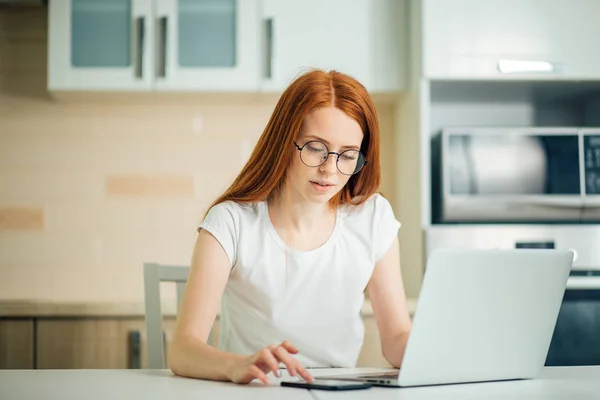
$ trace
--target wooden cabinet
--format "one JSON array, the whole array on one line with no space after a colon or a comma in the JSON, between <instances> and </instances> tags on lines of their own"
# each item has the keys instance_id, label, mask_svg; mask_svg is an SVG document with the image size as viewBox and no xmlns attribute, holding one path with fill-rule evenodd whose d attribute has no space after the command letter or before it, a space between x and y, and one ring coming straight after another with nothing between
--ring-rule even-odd
<instances>
[{"instance_id":1,"label":"wooden cabinet","mask_svg":"<svg viewBox=\"0 0 600 400\"><path fill-rule=\"evenodd\" d=\"M146 349L145 320L139 317L118 318L114 317L64 318L51 318L23 319L0 319L0 369L121 369L146 367ZM368 366L385 367L390 366L382 354L379 336L374 316L364 316L365 332L364 342L359 358L357 366L362 367ZM165 333L167 360L175 326L175 317L168 317L163 320L163 329ZM219 321L217 318L213 327L214 345L218 347Z\"/></svg>"},{"instance_id":2,"label":"wooden cabinet","mask_svg":"<svg viewBox=\"0 0 600 400\"><path fill-rule=\"evenodd\" d=\"M600 13L600 1L594 0L422 0L422 33L423 73L425 77L433 79L461 78L492 79L600 79L600 26L597 22L597 17Z\"/></svg>"},{"instance_id":3,"label":"wooden cabinet","mask_svg":"<svg viewBox=\"0 0 600 400\"><path fill-rule=\"evenodd\" d=\"M30 369L34 368L34 323L33 319L0 319L0 369Z\"/></svg>"},{"instance_id":4,"label":"wooden cabinet","mask_svg":"<svg viewBox=\"0 0 600 400\"><path fill-rule=\"evenodd\" d=\"M144 368L146 359L145 322L143 318L126 318L122 319L110 318L60 319L40 319L37 323L37 369L107 369ZM175 318L163 320L163 328L165 332L167 341L167 358L170 340L175 324ZM131 333L139 333L139 341L131 340Z\"/></svg>"},{"instance_id":5,"label":"wooden cabinet","mask_svg":"<svg viewBox=\"0 0 600 400\"><path fill-rule=\"evenodd\" d=\"M296 75L307 67L333 68L353 75L373 92L391 92L401 89L403 73L401 53L404 48L404 8L406 0L309 0L301 2L294 0L58 0L49 2L48 45L48 87L50 91L88 91L251 92L283 90Z\"/></svg>"}]
</instances>

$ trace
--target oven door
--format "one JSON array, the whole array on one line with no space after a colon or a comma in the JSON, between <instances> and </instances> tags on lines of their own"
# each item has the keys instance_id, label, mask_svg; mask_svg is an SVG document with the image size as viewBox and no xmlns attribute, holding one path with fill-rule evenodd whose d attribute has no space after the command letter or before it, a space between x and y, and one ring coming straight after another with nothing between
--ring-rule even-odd
<instances>
[{"instance_id":1,"label":"oven door","mask_svg":"<svg viewBox=\"0 0 600 400\"><path fill-rule=\"evenodd\" d=\"M600 270L573 270L569 279L546 360L546 366L567 366L590 365L600 365Z\"/></svg>"},{"instance_id":2,"label":"oven door","mask_svg":"<svg viewBox=\"0 0 600 400\"><path fill-rule=\"evenodd\" d=\"M502 222L524 223L531 222L568 222L577 223L581 221L583 204L580 154L582 149L578 128L450 128L442 131L442 197L441 222L485 222L489 223Z\"/></svg>"}]
</instances>

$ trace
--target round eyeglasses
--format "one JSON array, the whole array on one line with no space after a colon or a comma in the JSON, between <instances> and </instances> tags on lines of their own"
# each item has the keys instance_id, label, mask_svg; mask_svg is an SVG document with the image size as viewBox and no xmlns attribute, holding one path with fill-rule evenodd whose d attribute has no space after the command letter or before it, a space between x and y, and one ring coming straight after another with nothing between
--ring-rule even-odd
<instances>
[{"instance_id":1,"label":"round eyeglasses","mask_svg":"<svg viewBox=\"0 0 600 400\"><path fill-rule=\"evenodd\" d=\"M336 165L338 170L345 175L353 175L359 172L362 168L368 164L364 156L360 151L353 149L346 150L341 153L334 152L330 152L327 146L321 141L313 140L315 141L310 141L301 146L294 142L295 147L300 153L301 162L310 167L318 167L324 164L328 159L330 154L337 155Z\"/></svg>"}]
</instances>

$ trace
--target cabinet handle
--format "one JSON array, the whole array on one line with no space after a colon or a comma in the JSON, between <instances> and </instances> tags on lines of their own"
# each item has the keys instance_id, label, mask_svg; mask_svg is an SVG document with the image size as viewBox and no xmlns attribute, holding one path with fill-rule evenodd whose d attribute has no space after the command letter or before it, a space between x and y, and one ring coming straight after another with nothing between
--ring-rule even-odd
<instances>
[{"instance_id":1,"label":"cabinet handle","mask_svg":"<svg viewBox=\"0 0 600 400\"><path fill-rule=\"evenodd\" d=\"M264 76L268 79L272 79L273 75L273 53L274 33L274 29L273 18L269 18L265 20L265 53Z\"/></svg>"},{"instance_id":2,"label":"cabinet handle","mask_svg":"<svg viewBox=\"0 0 600 400\"><path fill-rule=\"evenodd\" d=\"M128 369L141 369L141 353L142 352L141 345L141 335L139 330L129 331L128 340L129 344L128 365Z\"/></svg>"},{"instance_id":3,"label":"cabinet handle","mask_svg":"<svg viewBox=\"0 0 600 400\"><path fill-rule=\"evenodd\" d=\"M158 69L157 73L158 77L164 78L166 77L167 63L167 37L168 19L166 16L159 18L159 24L158 22L159 30L158 43L159 49L158 53L159 57L158 64Z\"/></svg>"},{"instance_id":4,"label":"cabinet handle","mask_svg":"<svg viewBox=\"0 0 600 400\"><path fill-rule=\"evenodd\" d=\"M549 73L556 72L557 66L553 63L547 61L539 60L522 60L504 59L500 59L497 64L500 72L505 74L518 73L533 73L538 72Z\"/></svg>"},{"instance_id":5,"label":"cabinet handle","mask_svg":"<svg viewBox=\"0 0 600 400\"><path fill-rule=\"evenodd\" d=\"M136 51L135 76L138 78L143 78L144 41L145 41L145 17L138 17L135 21L135 34L137 46Z\"/></svg>"}]
</instances>

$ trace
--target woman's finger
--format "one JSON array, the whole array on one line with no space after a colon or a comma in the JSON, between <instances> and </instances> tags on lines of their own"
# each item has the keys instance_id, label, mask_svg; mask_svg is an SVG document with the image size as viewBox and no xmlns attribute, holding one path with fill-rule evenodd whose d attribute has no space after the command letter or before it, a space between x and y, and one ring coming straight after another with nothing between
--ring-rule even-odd
<instances>
[{"instance_id":1,"label":"woman's finger","mask_svg":"<svg viewBox=\"0 0 600 400\"><path fill-rule=\"evenodd\" d=\"M298 365L297 369L299 373L300 376L309 383L313 381L314 379L310 373L303 367L300 365Z\"/></svg>"},{"instance_id":2,"label":"woman's finger","mask_svg":"<svg viewBox=\"0 0 600 400\"><path fill-rule=\"evenodd\" d=\"M276 357L270 349L266 348L259 352L259 361L263 362L268 366L270 370L274 372L275 376L280 376L279 367L279 362Z\"/></svg>"},{"instance_id":3,"label":"woman's finger","mask_svg":"<svg viewBox=\"0 0 600 400\"><path fill-rule=\"evenodd\" d=\"M296 348L293 344L286 340L285 340L279 345L285 348L289 353L295 354L299 352L298 348Z\"/></svg>"},{"instance_id":4,"label":"woman's finger","mask_svg":"<svg viewBox=\"0 0 600 400\"><path fill-rule=\"evenodd\" d=\"M259 368L255 365L250 365L247 370L250 375L253 376L258 379L265 384L269 384L269 380L266 374Z\"/></svg>"},{"instance_id":5,"label":"woman's finger","mask_svg":"<svg viewBox=\"0 0 600 400\"><path fill-rule=\"evenodd\" d=\"M273 352L278 359L286 365L288 371L291 376L296 376L297 372L296 366L297 362L288 352L284 347L278 346Z\"/></svg>"}]
</instances>

